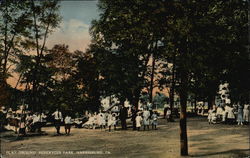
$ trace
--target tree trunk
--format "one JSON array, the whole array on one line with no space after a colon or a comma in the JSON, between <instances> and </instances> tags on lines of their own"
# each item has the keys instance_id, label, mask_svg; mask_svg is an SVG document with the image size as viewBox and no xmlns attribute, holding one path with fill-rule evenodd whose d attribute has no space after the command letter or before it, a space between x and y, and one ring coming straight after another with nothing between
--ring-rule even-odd
<instances>
[{"instance_id":1,"label":"tree trunk","mask_svg":"<svg viewBox=\"0 0 250 158\"><path fill-rule=\"evenodd\" d=\"M187 98L187 89L183 87L185 87L185 85L182 85L182 89L180 91L180 100L181 104L180 115L180 136L181 152L181 156L187 156L188 154L188 146L187 131L187 127L186 120L187 116L186 114ZM181 84L185 84L187 83L183 83Z\"/></svg>"},{"instance_id":2,"label":"tree trunk","mask_svg":"<svg viewBox=\"0 0 250 158\"><path fill-rule=\"evenodd\" d=\"M149 100L151 104L153 101L153 95L154 81L155 66L155 61L154 52L152 55L152 69L151 73L150 88L150 97Z\"/></svg>"},{"instance_id":3,"label":"tree trunk","mask_svg":"<svg viewBox=\"0 0 250 158\"><path fill-rule=\"evenodd\" d=\"M187 39L180 47L180 52L182 61L180 61L179 65L180 65L179 69L180 79L180 88L179 93L181 106L180 111L180 136L181 152L181 156L187 156L188 154L188 148L187 129L187 116L186 112L188 93L188 85L189 81L188 76L188 72L186 60L188 51L188 36Z\"/></svg>"},{"instance_id":4,"label":"tree trunk","mask_svg":"<svg viewBox=\"0 0 250 158\"><path fill-rule=\"evenodd\" d=\"M176 60L175 53L173 55L173 62L172 77L172 81L170 93L170 107L171 113L170 120L172 120L173 112L174 101L175 87L175 68L176 62L175 64Z\"/></svg>"},{"instance_id":5,"label":"tree trunk","mask_svg":"<svg viewBox=\"0 0 250 158\"><path fill-rule=\"evenodd\" d=\"M154 49L152 52L152 69L150 79L151 79L150 82L150 97L149 95L150 98L149 99L150 103L153 103L153 94L154 84L154 80L155 66L156 59L155 58L155 50L156 52L158 47L157 46L157 41L156 41Z\"/></svg>"},{"instance_id":6,"label":"tree trunk","mask_svg":"<svg viewBox=\"0 0 250 158\"><path fill-rule=\"evenodd\" d=\"M194 110L197 115L197 95L195 94L194 106Z\"/></svg>"},{"instance_id":7,"label":"tree trunk","mask_svg":"<svg viewBox=\"0 0 250 158\"><path fill-rule=\"evenodd\" d=\"M209 109L214 106L212 105L215 105L215 96L214 95L210 95L209 97L208 95L208 109Z\"/></svg>"}]
</instances>

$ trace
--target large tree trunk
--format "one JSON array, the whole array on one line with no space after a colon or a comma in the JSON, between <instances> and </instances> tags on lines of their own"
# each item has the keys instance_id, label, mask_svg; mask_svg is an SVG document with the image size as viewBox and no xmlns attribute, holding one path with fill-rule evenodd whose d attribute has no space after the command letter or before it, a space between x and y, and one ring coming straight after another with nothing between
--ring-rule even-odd
<instances>
[{"instance_id":1,"label":"large tree trunk","mask_svg":"<svg viewBox=\"0 0 250 158\"><path fill-rule=\"evenodd\" d=\"M186 61L188 50L188 37L187 40L181 45L180 46L180 52L182 61L180 61L179 65L180 65L179 69L180 79L180 91L179 89L180 101L181 105L180 112L180 136L181 152L181 156L187 156L188 154L188 148L187 129L187 116L186 112L188 93L188 85L189 81L188 76L188 72Z\"/></svg>"},{"instance_id":2,"label":"large tree trunk","mask_svg":"<svg viewBox=\"0 0 250 158\"><path fill-rule=\"evenodd\" d=\"M188 147L187 130L187 125L186 123L187 119L186 121L187 116L186 114L187 98L187 88L186 90L185 85L182 85L182 87L180 91L180 100L181 104L180 115L180 137L181 151L181 155L183 156L187 156L188 154ZM185 84L187 83L183 83L181 84Z\"/></svg>"},{"instance_id":3,"label":"large tree trunk","mask_svg":"<svg viewBox=\"0 0 250 158\"><path fill-rule=\"evenodd\" d=\"M214 106L212 105L215 105L215 96L213 95L209 95L208 98L208 109L209 109Z\"/></svg>"}]
</instances>

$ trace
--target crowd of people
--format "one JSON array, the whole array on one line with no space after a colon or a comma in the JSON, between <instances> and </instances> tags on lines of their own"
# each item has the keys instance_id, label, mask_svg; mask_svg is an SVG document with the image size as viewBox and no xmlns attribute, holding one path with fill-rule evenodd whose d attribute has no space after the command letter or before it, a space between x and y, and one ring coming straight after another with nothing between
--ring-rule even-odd
<instances>
[{"instance_id":1,"label":"crowd of people","mask_svg":"<svg viewBox=\"0 0 250 158\"><path fill-rule=\"evenodd\" d=\"M118 124L119 122L121 125L121 129L126 131L127 127L127 119L131 119L128 115L128 111L127 107L122 106L119 112L113 112L112 114L112 111L107 112L99 111L99 113L89 114L88 121L81 126L84 127L94 129L98 128L97 127L101 129L106 129L107 126L110 132L113 127L115 131ZM157 129L158 112L154 111L149 111L148 107L141 110L132 110L132 113L131 120L133 124L133 129L136 130L140 130L143 125L144 128L142 129L146 130L146 128L149 130L150 123L152 125L152 129Z\"/></svg>"},{"instance_id":2,"label":"crowd of people","mask_svg":"<svg viewBox=\"0 0 250 158\"><path fill-rule=\"evenodd\" d=\"M133 129L139 131L142 126L144 130L149 130L149 126L152 125L152 129L157 129L158 113L147 106L146 106L141 109L133 109L129 112L133 115L128 114L129 111L127 107L121 105L120 110L116 111L108 110L110 111L104 111L100 110L99 112L89 113L85 114L86 121L78 118L73 119L68 112L64 113L65 117L59 109L56 109L54 113L50 114L38 113L39 112L34 113L21 109L15 111L10 108L7 110L3 106L0 111L1 115L1 127L4 127L8 129L13 130L21 136L25 136L27 132L36 132L41 133L42 131L41 129L47 124L49 116L52 117L54 126L55 126L56 132L57 135L61 135L60 129L63 124L64 126L66 135L69 135L71 131L71 126L74 125L76 126L74 127L94 129L99 128L102 130L107 128L109 132L112 129L116 130L118 125L122 125L121 126L122 131L127 129L127 119L131 120L133 124Z\"/></svg>"},{"instance_id":3,"label":"crowd of people","mask_svg":"<svg viewBox=\"0 0 250 158\"><path fill-rule=\"evenodd\" d=\"M232 124L236 123L239 125L243 125L243 123L249 123L250 118L249 117L249 112L250 108L249 104L245 104L244 107L241 105L234 105L230 106L230 104L226 104L225 106L217 106L215 105L208 110L208 120L209 124L222 123L228 124Z\"/></svg>"},{"instance_id":4,"label":"crowd of people","mask_svg":"<svg viewBox=\"0 0 250 158\"><path fill-rule=\"evenodd\" d=\"M2 129L4 126L8 129L15 128L11 130L13 130L20 135L26 135L26 132L36 132L40 133L42 132L41 128L47 124L49 116L53 118L53 123L55 127L57 135L61 135L60 131L60 127L64 125L66 135L69 135L71 131L71 126L74 125L79 128L83 128L94 129L99 128L102 130L107 128L109 132L113 129L116 130L118 125L122 125L121 126L122 131L127 129L127 120L132 121L133 130L149 130L151 125L152 129L157 129L159 114L157 111L153 111L151 104L146 104L137 110L134 106L129 110L127 107L123 106L114 111L110 110L100 110L99 112L89 113L85 113L85 120L78 118L73 119L69 113L64 113L64 118L62 112L58 109L53 113L49 115L48 113L34 113L25 110L21 108L20 110L14 111L10 108L7 110L3 106L0 112L1 117L0 126ZM208 110L208 120L209 124L221 123L230 124L238 123L238 125L242 125L245 123L249 123L249 112L250 108L249 104L245 104L244 107L240 105L236 105L230 106L228 103L224 106L215 106L215 105ZM171 112L170 107L167 105L164 109L164 117L170 122ZM198 109L198 113L204 113L204 110L200 110Z\"/></svg>"},{"instance_id":5,"label":"crowd of people","mask_svg":"<svg viewBox=\"0 0 250 158\"><path fill-rule=\"evenodd\" d=\"M6 126L7 129L11 129L13 130L20 135L26 135L26 132L41 132L41 128L46 124L46 120L47 116L43 113L34 112L36 113L34 113L26 111L22 109L17 110L15 111L10 108L8 110L4 107L3 106L0 113L1 117L1 125L0 127L2 131L4 126Z\"/></svg>"}]
</instances>

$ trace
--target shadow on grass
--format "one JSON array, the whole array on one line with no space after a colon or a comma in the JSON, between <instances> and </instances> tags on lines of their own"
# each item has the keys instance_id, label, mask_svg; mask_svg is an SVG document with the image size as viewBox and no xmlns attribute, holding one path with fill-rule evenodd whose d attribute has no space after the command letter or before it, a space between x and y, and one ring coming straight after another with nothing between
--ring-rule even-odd
<instances>
[{"instance_id":1,"label":"shadow on grass","mask_svg":"<svg viewBox=\"0 0 250 158\"><path fill-rule=\"evenodd\" d=\"M217 152L207 153L198 154L188 155L191 157L204 157L213 156L217 155L217 156L221 155L230 154L237 155L237 157L247 158L250 157L250 149L236 149L234 150L230 150L221 152Z\"/></svg>"},{"instance_id":2,"label":"shadow on grass","mask_svg":"<svg viewBox=\"0 0 250 158\"><path fill-rule=\"evenodd\" d=\"M16 141L23 140L27 139L31 137L42 136L48 135L48 134L44 132L40 133L28 133L25 135L19 136L16 134L12 132L8 132L8 133L6 132L5 134L1 134L0 138L8 142L12 142Z\"/></svg>"}]
</instances>

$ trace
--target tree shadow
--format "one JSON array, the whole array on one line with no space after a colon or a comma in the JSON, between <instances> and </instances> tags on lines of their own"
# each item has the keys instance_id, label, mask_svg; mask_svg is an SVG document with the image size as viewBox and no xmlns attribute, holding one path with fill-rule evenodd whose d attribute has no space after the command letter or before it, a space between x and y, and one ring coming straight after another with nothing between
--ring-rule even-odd
<instances>
[{"instance_id":1,"label":"tree shadow","mask_svg":"<svg viewBox=\"0 0 250 158\"><path fill-rule=\"evenodd\" d=\"M240 157L246 157L244 158L249 157L250 157L250 149L232 149L234 150L229 150L221 152L204 153L200 154L193 154L188 156L193 157L206 157L216 155L232 154L236 155Z\"/></svg>"}]
</instances>

